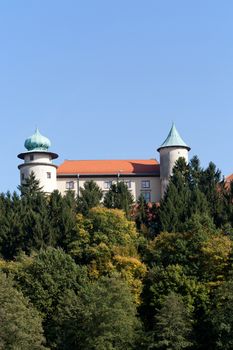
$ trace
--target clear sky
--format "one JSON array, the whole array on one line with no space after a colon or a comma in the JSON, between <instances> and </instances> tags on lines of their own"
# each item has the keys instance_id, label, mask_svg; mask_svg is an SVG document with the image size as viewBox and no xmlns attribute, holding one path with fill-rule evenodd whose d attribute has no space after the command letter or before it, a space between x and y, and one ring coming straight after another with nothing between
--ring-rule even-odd
<instances>
[{"instance_id":1,"label":"clear sky","mask_svg":"<svg viewBox=\"0 0 233 350\"><path fill-rule=\"evenodd\" d=\"M160 158L156 150L166 137L173 121L186 143L192 148L190 156L197 154L205 167L211 160L227 175L233 172L232 149L233 119L233 2L229 0L89 0L6 0L0 2L0 78L1 158L0 191L15 190L19 181L17 154L24 151L24 140L33 133L37 125L42 133L53 141L51 150L59 154L58 164L65 159L139 159Z\"/></svg>"}]
</instances>

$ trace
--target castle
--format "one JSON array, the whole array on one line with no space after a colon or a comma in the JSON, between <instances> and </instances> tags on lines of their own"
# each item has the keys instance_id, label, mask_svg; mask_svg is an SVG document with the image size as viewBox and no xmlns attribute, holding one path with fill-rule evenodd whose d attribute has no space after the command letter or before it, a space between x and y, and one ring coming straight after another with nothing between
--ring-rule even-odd
<instances>
[{"instance_id":1,"label":"castle","mask_svg":"<svg viewBox=\"0 0 233 350\"><path fill-rule=\"evenodd\" d=\"M183 140L179 134L174 123L166 139L158 149L160 156L160 164L155 159L147 160L66 160L59 166L53 164L53 160L59 157L57 154L49 151L51 144L49 139L41 135L37 128L33 135L26 139L24 145L27 151L19 154L18 158L22 159L24 162L18 166L20 173L20 181L22 185L32 171L47 194L57 189L63 194L70 190L74 191L76 195L80 195L80 189L86 181L94 180L103 191L104 194L108 191L112 184L118 181L123 181L131 192L135 200L142 194L147 202L159 202L165 191L175 163L179 157L183 157L188 163L188 153L190 148Z\"/></svg>"}]
</instances>

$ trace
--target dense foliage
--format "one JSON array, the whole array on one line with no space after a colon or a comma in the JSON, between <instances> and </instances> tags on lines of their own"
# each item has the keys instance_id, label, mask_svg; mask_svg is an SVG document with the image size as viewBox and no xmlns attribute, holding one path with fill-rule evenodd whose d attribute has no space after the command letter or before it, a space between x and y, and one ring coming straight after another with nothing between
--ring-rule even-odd
<instances>
[{"instance_id":1,"label":"dense foliage","mask_svg":"<svg viewBox=\"0 0 233 350\"><path fill-rule=\"evenodd\" d=\"M233 185L226 186L219 170L211 162L206 169L201 168L198 158L194 157L188 165L181 157L177 162L164 197L160 204L146 203L142 195L134 205L131 194L124 182L115 183L103 200L103 194L94 181L86 182L77 199L71 190L64 197L56 190L48 197L43 192L33 173L20 188L20 194L0 193L0 349L38 349L133 350L162 349L212 350L233 348L233 271L232 267L233 247Z\"/></svg>"}]
</instances>

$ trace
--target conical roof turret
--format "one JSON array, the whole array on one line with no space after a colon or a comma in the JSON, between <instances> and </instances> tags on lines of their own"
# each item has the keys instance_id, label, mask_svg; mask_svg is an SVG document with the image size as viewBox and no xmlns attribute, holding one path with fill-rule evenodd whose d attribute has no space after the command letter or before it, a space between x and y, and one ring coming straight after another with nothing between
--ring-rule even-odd
<instances>
[{"instance_id":1,"label":"conical roof turret","mask_svg":"<svg viewBox=\"0 0 233 350\"><path fill-rule=\"evenodd\" d=\"M190 148L184 141L181 137L179 133L176 128L175 124L173 123L169 133L167 137L160 147L158 149L159 152L162 148L173 147L180 147L187 148L189 151L190 149Z\"/></svg>"}]
</instances>

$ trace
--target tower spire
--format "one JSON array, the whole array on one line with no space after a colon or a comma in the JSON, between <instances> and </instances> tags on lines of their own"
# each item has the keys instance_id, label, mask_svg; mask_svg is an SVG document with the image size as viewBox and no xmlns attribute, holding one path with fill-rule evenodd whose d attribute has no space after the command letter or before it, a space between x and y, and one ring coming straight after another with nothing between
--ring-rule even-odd
<instances>
[{"instance_id":1,"label":"tower spire","mask_svg":"<svg viewBox=\"0 0 233 350\"><path fill-rule=\"evenodd\" d=\"M172 126L167 137L160 147L159 146L158 151L160 151L160 149L167 147L184 147L190 150L190 148L184 141L180 135L176 127L174 122L172 122Z\"/></svg>"}]
</instances>

